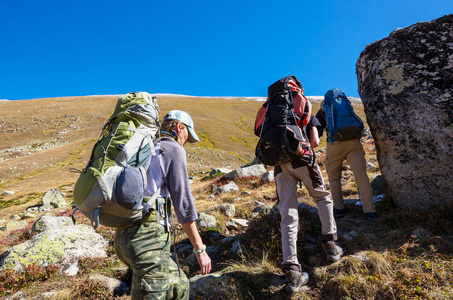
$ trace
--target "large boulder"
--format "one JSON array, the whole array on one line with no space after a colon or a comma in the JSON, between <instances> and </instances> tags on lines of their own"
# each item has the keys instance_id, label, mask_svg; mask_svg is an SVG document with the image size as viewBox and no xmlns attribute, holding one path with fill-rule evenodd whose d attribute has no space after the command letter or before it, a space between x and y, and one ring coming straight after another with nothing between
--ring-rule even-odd
<instances>
[{"instance_id":1,"label":"large boulder","mask_svg":"<svg viewBox=\"0 0 453 300\"><path fill-rule=\"evenodd\" d=\"M450 205L453 201L453 185L451 181L453 164L453 14L428 22L418 23L404 29L397 29L386 38L366 46L357 61L356 66L359 93L363 102L367 120L376 143L379 165L393 199L399 206L417 209L426 209L432 206Z\"/></svg>"},{"instance_id":2,"label":"large boulder","mask_svg":"<svg viewBox=\"0 0 453 300\"><path fill-rule=\"evenodd\" d=\"M94 231L92 227L87 225L79 224L80 225L62 226L44 231L36 235L30 240L18 245L12 247L0 255L0 270L11 269L18 271L22 271L25 266L35 264L44 267L57 264L61 267L61 271L70 276L76 275L78 271L78 262L80 258L88 257L95 258L106 257L106 248L108 243L104 238Z\"/></svg>"}]
</instances>

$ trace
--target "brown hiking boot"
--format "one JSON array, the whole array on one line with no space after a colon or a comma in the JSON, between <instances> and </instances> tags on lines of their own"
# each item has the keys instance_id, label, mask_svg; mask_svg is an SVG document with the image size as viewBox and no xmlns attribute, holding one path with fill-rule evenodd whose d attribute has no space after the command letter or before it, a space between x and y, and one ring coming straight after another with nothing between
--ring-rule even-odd
<instances>
[{"instance_id":1,"label":"brown hiking boot","mask_svg":"<svg viewBox=\"0 0 453 300\"><path fill-rule=\"evenodd\" d=\"M344 253L343 247L339 245L340 244L333 241L327 241L326 243L322 242L322 247L326 255L328 261L331 262L335 262L339 260Z\"/></svg>"},{"instance_id":2,"label":"brown hiking boot","mask_svg":"<svg viewBox=\"0 0 453 300\"><path fill-rule=\"evenodd\" d=\"M309 278L308 274L304 272L301 272L293 270L285 270L286 283L287 283L286 287L286 291L289 292L295 293L300 291L300 288L308 282Z\"/></svg>"}]
</instances>

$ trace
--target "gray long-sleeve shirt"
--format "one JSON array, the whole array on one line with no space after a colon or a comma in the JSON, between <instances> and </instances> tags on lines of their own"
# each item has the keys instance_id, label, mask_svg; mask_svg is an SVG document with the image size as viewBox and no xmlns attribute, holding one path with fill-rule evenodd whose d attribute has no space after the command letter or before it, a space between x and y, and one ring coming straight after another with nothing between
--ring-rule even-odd
<instances>
[{"instance_id":1,"label":"gray long-sleeve shirt","mask_svg":"<svg viewBox=\"0 0 453 300\"><path fill-rule=\"evenodd\" d=\"M165 181L168 193L166 196L171 198L176 216L180 223L185 223L198 219L198 215L194 206L193 200L190 187L186 161L186 153L183 147L174 140L169 138L163 138L156 146L161 149L158 152L160 156L160 164L164 181ZM148 178L148 186L149 188L144 192L150 196L154 193L148 189L153 186L153 181L156 182L156 172L151 169L157 167L151 163L150 168L147 172Z\"/></svg>"}]
</instances>

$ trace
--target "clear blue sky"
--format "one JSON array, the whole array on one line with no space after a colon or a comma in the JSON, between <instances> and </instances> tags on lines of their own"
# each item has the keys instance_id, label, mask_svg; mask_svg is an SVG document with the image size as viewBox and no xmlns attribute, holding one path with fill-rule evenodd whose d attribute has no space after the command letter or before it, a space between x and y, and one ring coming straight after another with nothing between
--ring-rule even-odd
<instances>
[{"instance_id":1,"label":"clear blue sky","mask_svg":"<svg viewBox=\"0 0 453 300\"><path fill-rule=\"evenodd\" d=\"M342 88L348 96L358 97L355 64L358 57L367 44L386 37L397 27L403 28L422 21L429 21L453 12L453 0L370 1L366 0L340 1L266 1L231 0L221 1L178 0L174 1L134 0L0 0L0 99L28 99L50 97L119 94L135 91L147 91L151 93L169 93L199 96L265 96L268 86L281 77L292 74L300 79L308 96L324 95L327 90L337 86Z\"/></svg>"}]
</instances>

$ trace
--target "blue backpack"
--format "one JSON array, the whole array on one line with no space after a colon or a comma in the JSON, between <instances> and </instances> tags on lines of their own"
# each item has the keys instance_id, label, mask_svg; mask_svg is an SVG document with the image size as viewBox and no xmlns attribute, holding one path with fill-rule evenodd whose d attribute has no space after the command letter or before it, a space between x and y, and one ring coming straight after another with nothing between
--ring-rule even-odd
<instances>
[{"instance_id":1,"label":"blue backpack","mask_svg":"<svg viewBox=\"0 0 453 300\"><path fill-rule=\"evenodd\" d=\"M342 141L361 138L364 125L361 119L354 112L351 102L340 88L335 88L330 90L325 94L323 104L324 114L327 125L326 132L327 130L327 142Z\"/></svg>"}]
</instances>

